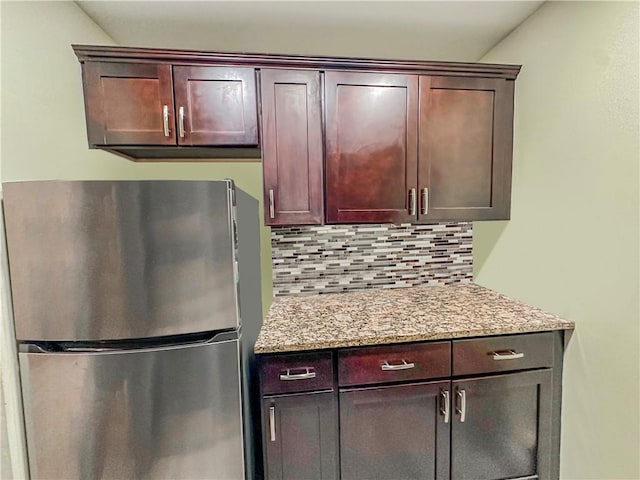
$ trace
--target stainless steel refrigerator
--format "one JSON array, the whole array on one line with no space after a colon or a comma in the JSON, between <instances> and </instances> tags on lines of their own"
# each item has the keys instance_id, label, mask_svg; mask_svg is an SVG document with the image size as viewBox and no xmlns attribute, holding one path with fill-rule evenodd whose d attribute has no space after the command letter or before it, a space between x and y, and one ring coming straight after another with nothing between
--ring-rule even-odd
<instances>
[{"instance_id":1,"label":"stainless steel refrigerator","mask_svg":"<svg viewBox=\"0 0 640 480\"><path fill-rule=\"evenodd\" d=\"M32 479L242 479L253 477L252 431L249 401L252 384L252 348L261 323L258 203L228 181L153 181L56 181L3 183L4 207L11 287L25 415L29 466Z\"/></svg>"}]
</instances>

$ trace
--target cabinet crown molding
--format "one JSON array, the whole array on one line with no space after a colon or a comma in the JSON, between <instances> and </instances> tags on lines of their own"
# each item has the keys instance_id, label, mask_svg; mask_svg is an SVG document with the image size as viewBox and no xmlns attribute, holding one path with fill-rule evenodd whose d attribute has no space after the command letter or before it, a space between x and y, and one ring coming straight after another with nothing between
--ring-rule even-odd
<instances>
[{"instance_id":1,"label":"cabinet crown molding","mask_svg":"<svg viewBox=\"0 0 640 480\"><path fill-rule=\"evenodd\" d=\"M419 74L464 76L465 75L503 78L509 80L515 80L521 68L520 65L431 61L406 60L300 55L206 51L192 50L147 48L112 46L80 45L73 44L72 48L80 62L92 61L137 62L183 64L212 64L263 67L328 69L350 69Z\"/></svg>"}]
</instances>

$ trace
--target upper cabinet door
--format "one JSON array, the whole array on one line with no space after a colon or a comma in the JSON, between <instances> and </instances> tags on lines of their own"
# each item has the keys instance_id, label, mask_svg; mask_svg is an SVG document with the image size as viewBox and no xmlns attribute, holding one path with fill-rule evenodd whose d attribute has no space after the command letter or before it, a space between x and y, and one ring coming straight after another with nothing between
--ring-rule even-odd
<instances>
[{"instance_id":1,"label":"upper cabinet door","mask_svg":"<svg viewBox=\"0 0 640 480\"><path fill-rule=\"evenodd\" d=\"M100 62L84 62L83 67L87 128L90 146L103 145L174 145L176 140L170 65L147 63L143 64Z\"/></svg>"},{"instance_id":2,"label":"upper cabinet door","mask_svg":"<svg viewBox=\"0 0 640 480\"><path fill-rule=\"evenodd\" d=\"M261 71L262 129L262 142L264 189L265 221L267 225L308 224L323 224L323 160L320 73L316 71L266 69Z\"/></svg>"},{"instance_id":3,"label":"upper cabinet door","mask_svg":"<svg viewBox=\"0 0 640 480\"><path fill-rule=\"evenodd\" d=\"M179 145L208 145L253 146L258 145L255 72L253 68L194 66L174 66L174 82Z\"/></svg>"},{"instance_id":4,"label":"upper cabinet door","mask_svg":"<svg viewBox=\"0 0 640 480\"><path fill-rule=\"evenodd\" d=\"M510 210L511 168L513 120L513 94L514 82L497 78L487 78L422 76L420 80L420 115L419 160L420 220L475 220L508 219Z\"/></svg>"},{"instance_id":5,"label":"upper cabinet door","mask_svg":"<svg viewBox=\"0 0 640 480\"><path fill-rule=\"evenodd\" d=\"M417 187L417 113L418 77L410 75L359 73L328 71L326 77L326 212L327 223L398 222L416 221Z\"/></svg>"}]
</instances>

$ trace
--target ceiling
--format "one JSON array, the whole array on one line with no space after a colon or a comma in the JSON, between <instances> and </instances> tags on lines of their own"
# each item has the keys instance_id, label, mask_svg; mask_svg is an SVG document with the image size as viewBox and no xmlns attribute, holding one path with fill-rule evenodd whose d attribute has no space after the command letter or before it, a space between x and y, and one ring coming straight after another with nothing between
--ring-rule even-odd
<instances>
[{"instance_id":1,"label":"ceiling","mask_svg":"<svg viewBox=\"0 0 640 480\"><path fill-rule=\"evenodd\" d=\"M260 52L410 59L462 61L476 61L537 9L543 1L435 1L413 2L300 1L292 2L246 1L177 1L80 1L76 2L117 44L127 46L154 47L250 52Z\"/></svg>"}]
</instances>

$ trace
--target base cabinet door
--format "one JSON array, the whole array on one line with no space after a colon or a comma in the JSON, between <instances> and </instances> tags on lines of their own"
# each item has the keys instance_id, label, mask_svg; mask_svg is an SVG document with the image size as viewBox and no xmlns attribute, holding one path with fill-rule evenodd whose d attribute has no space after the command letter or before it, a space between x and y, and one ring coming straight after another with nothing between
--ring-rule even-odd
<instances>
[{"instance_id":1,"label":"base cabinet door","mask_svg":"<svg viewBox=\"0 0 640 480\"><path fill-rule=\"evenodd\" d=\"M440 382L340 390L340 446L341 480L375 479L380 480L444 479L449 477L449 381Z\"/></svg>"},{"instance_id":2,"label":"base cabinet door","mask_svg":"<svg viewBox=\"0 0 640 480\"><path fill-rule=\"evenodd\" d=\"M549 479L551 438L552 374L550 369L454 381L452 385L454 413L451 426L451 479L457 480Z\"/></svg>"},{"instance_id":3,"label":"base cabinet door","mask_svg":"<svg viewBox=\"0 0 640 480\"><path fill-rule=\"evenodd\" d=\"M263 445L266 466L265 477L270 480L338 480L337 439L337 425L334 392L325 393L308 393L270 397L263 399Z\"/></svg>"}]
</instances>

